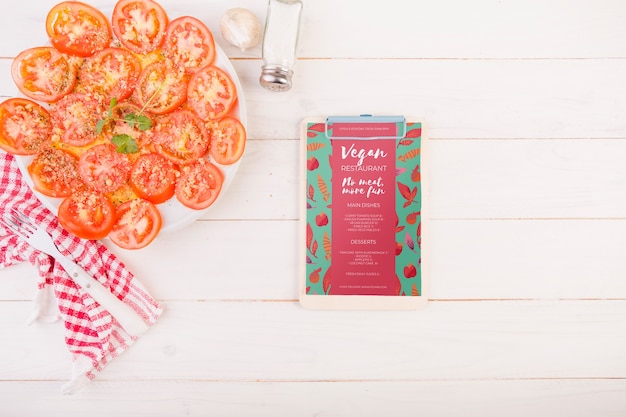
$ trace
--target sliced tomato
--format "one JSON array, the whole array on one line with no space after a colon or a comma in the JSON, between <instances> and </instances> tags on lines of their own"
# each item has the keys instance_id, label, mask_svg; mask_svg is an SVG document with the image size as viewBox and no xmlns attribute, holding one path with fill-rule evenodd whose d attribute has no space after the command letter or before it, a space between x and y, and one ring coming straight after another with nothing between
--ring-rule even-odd
<instances>
[{"instance_id":1,"label":"sliced tomato","mask_svg":"<svg viewBox=\"0 0 626 417\"><path fill-rule=\"evenodd\" d=\"M49 11L46 21L46 30L52 44L57 49L62 52L83 57L88 57L108 46L112 40L112 32L106 16L93 6L77 1L64 1L56 5Z\"/></svg>"},{"instance_id":2,"label":"sliced tomato","mask_svg":"<svg viewBox=\"0 0 626 417\"><path fill-rule=\"evenodd\" d=\"M129 97L135 88L142 69L141 62L137 56L127 50L120 48L106 48L85 60L78 74L78 82L74 91L87 93L91 92L100 94L106 99L114 98L121 101Z\"/></svg>"},{"instance_id":3,"label":"sliced tomato","mask_svg":"<svg viewBox=\"0 0 626 417\"><path fill-rule=\"evenodd\" d=\"M96 128L98 121L106 117L106 106L95 96L79 93L70 93L57 102L51 109L51 118L53 125L53 134L58 135L61 141L67 145L76 146L85 146L92 143L97 139L98 135Z\"/></svg>"},{"instance_id":4,"label":"sliced tomato","mask_svg":"<svg viewBox=\"0 0 626 417\"><path fill-rule=\"evenodd\" d=\"M28 171L34 184L34 189L49 197L65 197L71 195L74 191L82 189L84 186L78 174L78 158L74 155L66 151L59 149L50 147L46 147L39 152L28 166Z\"/></svg>"},{"instance_id":5,"label":"sliced tomato","mask_svg":"<svg viewBox=\"0 0 626 417\"><path fill-rule=\"evenodd\" d=\"M114 8L111 21L113 30L116 36L123 46L135 53L144 54L155 51L163 44L169 20L166 11L157 2L150 0L119 0L116 4Z\"/></svg>"},{"instance_id":6,"label":"sliced tomato","mask_svg":"<svg viewBox=\"0 0 626 417\"><path fill-rule=\"evenodd\" d=\"M136 94L140 106L150 113L157 114L162 114L170 112L184 103L187 97L187 90L188 80L183 71L178 71L170 64L166 61L158 61L150 64L142 71L138 83Z\"/></svg>"},{"instance_id":7,"label":"sliced tomato","mask_svg":"<svg viewBox=\"0 0 626 417\"><path fill-rule=\"evenodd\" d=\"M160 154L154 153L147 153L139 156L133 165L130 175L130 185L136 195L155 204L163 203L169 199L174 195L177 172L169 160Z\"/></svg>"},{"instance_id":8,"label":"sliced tomato","mask_svg":"<svg viewBox=\"0 0 626 417\"><path fill-rule=\"evenodd\" d=\"M78 169L79 174L82 180L90 189L104 193L112 193L127 183L132 165L128 156L117 152L114 145L107 143L96 145L83 152L79 158Z\"/></svg>"},{"instance_id":9,"label":"sliced tomato","mask_svg":"<svg viewBox=\"0 0 626 417\"><path fill-rule=\"evenodd\" d=\"M222 119L211 127L210 140L210 146L209 151L212 158L218 163L224 165L230 165L238 161L243 154L246 142L246 131L242 123L238 119L228 116Z\"/></svg>"},{"instance_id":10,"label":"sliced tomato","mask_svg":"<svg viewBox=\"0 0 626 417\"><path fill-rule=\"evenodd\" d=\"M204 122L190 110L178 109L157 119L157 121L152 133L151 138L156 150L174 163L179 164L185 164L196 160L202 156L208 151L209 141L209 137L204 125Z\"/></svg>"},{"instance_id":11,"label":"sliced tomato","mask_svg":"<svg viewBox=\"0 0 626 417\"><path fill-rule=\"evenodd\" d=\"M188 103L198 116L205 120L217 120L224 116L230 111L237 99L237 93L235 84L227 73L218 67L212 66L207 66L196 72L190 79L188 88L187 97Z\"/></svg>"},{"instance_id":12,"label":"sliced tomato","mask_svg":"<svg viewBox=\"0 0 626 417\"><path fill-rule=\"evenodd\" d=\"M216 50L213 35L206 25L201 21L193 17L188 16L184 16L171 21L168 27L163 46L163 54L177 65L189 73L193 73L205 66L212 64L216 55Z\"/></svg>"},{"instance_id":13,"label":"sliced tomato","mask_svg":"<svg viewBox=\"0 0 626 417\"><path fill-rule=\"evenodd\" d=\"M76 84L78 67L78 61L52 47L35 47L23 51L13 60L11 69L13 80L20 91L31 99L48 103L55 102L70 92Z\"/></svg>"},{"instance_id":14,"label":"sliced tomato","mask_svg":"<svg viewBox=\"0 0 626 417\"><path fill-rule=\"evenodd\" d=\"M108 197L101 193L90 191L75 192L70 196L65 198L58 207L58 219L60 224L69 232L83 239L98 240L106 237L112 229L115 222L115 207Z\"/></svg>"},{"instance_id":15,"label":"sliced tomato","mask_svg":"<svg viewBox=\"0 0 626 417\"><path fill-rule=\"evenodd\" d=\"M52 130L52 126L49 113L44 107L28 99L20 98L11 98L0 103L0 148L10 153L17 155L35 155L42 146L50 141L50 135Z\"/></svg>"},{"instance_id":16,"label":"sliced tomato","mask_svg":"<svg viewBox=\"0 0 626 417\"><path fill-rule=\"evenodd\" d=\"M156 237L160 230L162 222L160 214L156 206L147 200L139 199L134 199L124 203L117 207L116 217L116 221L108 237L117 245L125 249L139 249L144 247L151 243Z\"/></svg>"},{"instance_id":17,"label":"sliced tomato","mask_svg":"<svg viewBox=\"0 0 626 417\"><path fill-rule=\"evenodd\" d=\"M212 205L219 195L223 184L224 178L222 172L213 164L202 158L194 163L183 168L176 184L176 197L186 207L196 210L204 209Z\"/></svg>"}]
</instances>

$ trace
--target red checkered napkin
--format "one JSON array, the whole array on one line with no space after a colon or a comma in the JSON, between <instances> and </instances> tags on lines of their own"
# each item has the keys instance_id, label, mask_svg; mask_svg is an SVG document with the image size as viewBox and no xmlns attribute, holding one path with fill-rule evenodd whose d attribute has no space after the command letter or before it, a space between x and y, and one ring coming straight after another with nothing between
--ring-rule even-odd
<instances>
[{"instance_id":1,"label":"red checkered napkin","mask_svg":"<svg viewBox=\"0 0 626 417\"><path fill-rule=\"evenodd\" d=\"M74 359L72 378L62 389L64 393L73 393L94 378L112 360L134 343L138 339L127 334L110 314L74 283L69 276L53 258L36 250L0 225L0 268L5 268L19 262L28 261L37 268L39 278L35 300L39 314L46 309L41 304L47 299L46 294L52 289L58 305L58 312L65 325L65 342ZM132 307L149 325L154 324L162 311L160 306L126 267L101 242L82 240L70 234L60 226L55 215L42 205L22 178L14 157L0 150L0 216L13 208L25 214L39 224L44 224L62 253L73 259L121 300Z\"/></svg>"}]
</instances>

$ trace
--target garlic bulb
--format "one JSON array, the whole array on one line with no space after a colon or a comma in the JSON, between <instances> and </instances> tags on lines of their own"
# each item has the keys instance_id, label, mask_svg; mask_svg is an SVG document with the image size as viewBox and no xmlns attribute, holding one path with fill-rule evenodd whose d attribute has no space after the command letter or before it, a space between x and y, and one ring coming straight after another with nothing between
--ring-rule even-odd
<instances>
[{"instance_id":1,"label":"garlic bulb","mask_svg":"<svg viewBox=\"0 0 626 417\"><path fill-rule=\"evenodd\" d=\"M239 47L242 51L255 46L259 43L261 31L261 27L256 15L249 10L242 8L234 8L226 11L220 22L220 28L223 38L228 42L235 46Z\"/></svg>"}]
</instances>

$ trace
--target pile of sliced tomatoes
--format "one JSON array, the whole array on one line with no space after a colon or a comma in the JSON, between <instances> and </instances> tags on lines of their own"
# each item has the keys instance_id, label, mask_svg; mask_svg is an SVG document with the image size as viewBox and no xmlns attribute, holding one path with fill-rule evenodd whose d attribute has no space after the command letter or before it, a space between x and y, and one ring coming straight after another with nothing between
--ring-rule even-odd
<instances>
[{"instance_id":1,"label":"pile of sliced tomatoes","mask_svg":"<svg viewBox=\"0 0 626 417\"><path fill-rule=\"evenodd\" d=\"M174 198L190 209L201 210L211 205L219 195L224 179L220 166L232 165L242 157L247 135L234 110L237 100L236 86L228 73L215 65L216 48L211 31L197 18L186 16L170 20L165 10L153 0L119 0L115 6L110 20L94 6L74 1L61 2L50 10L45 25L52 46L39 46L21 52L12 63L12 77L25 98L12 98L0 103L0 148L15 155L33 155L28 169L35 189L46 196L61 199L58 210L59 221L69 232L86 239L109 238L121 248L135 249L147 246L158 234L162 223L158 205Z\"/></svg>"}]
</instances>

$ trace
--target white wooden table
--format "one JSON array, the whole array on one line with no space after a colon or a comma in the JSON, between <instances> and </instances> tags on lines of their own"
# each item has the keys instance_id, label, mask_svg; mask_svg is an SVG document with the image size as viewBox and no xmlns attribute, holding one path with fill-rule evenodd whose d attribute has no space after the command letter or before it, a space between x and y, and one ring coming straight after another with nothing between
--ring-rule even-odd
<instances>
[{"instance_id":1,"label":"white wooden table","mask_svg":"<svg viewBox=\"0 0 626 417\"><path fill-rule=\"evenodd\" d=\"M61 396L59 387L69 378L71 364L60 323L25 326L34 298L34 270L25 263L0 272L0 416L417 416L626 416L626 24L626 3L622 0L474 0L411 1L305 0L298 60L293 90L283 94L264 91L257 82L261 64L259 47L243 52L226 44L218 31L218 20L229 7L248 7L264 22L266 3L261 0L161 0L172 15L191 14L205 20L232 61L242 82L248 114L249 144L233 185L206 217L136 253L113 249L165 308L162 318L139 342L112 363L91 384L73 396ZM418 115L428 123L430 138L430 302L426 310L406 312L321 312L302 309L298 302L298 127L304 117L362 113ZM12 56L46 39L42 21L54 0L14 1L0 16L0 96L16 95L8 72ZM92 0L95 6L112 9L115 0Z\"/></svg>"}]
</instances>

